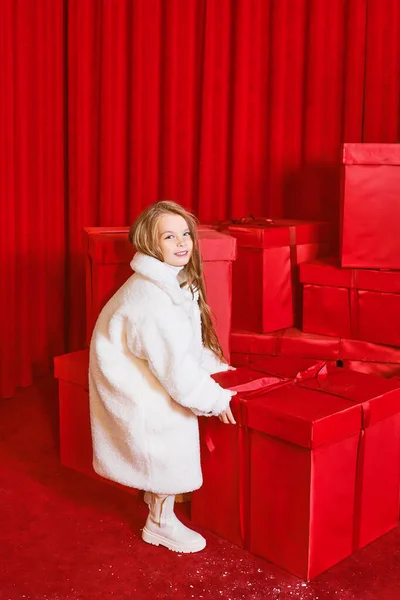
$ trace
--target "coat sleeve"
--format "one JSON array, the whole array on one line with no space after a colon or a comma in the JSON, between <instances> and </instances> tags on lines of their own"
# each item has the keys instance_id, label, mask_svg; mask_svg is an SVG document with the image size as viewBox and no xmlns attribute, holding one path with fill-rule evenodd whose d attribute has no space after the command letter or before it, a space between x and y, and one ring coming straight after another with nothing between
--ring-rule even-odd
<instances>
[{"instance_id":1,"label":"coat sleeve","mask_svg":"<svg viewBox=\"0 0 400 600\"><path fill-rule=\"evenodd\" d=\"M208 373L213 374L220 372L226 371L232 368L226 363L221 362L214 352L207 347L203 347L201 362L201 367L207 371Z\"/></svg>"},{"instance_id":2,"label":"coat sleeve","mask_svg":"<svg viewBox=\"0 0 400 600\"><path fill-rule=\"evenodd\" d=\"M171 315L165 313L147 318L135 326L129 322L127 326L127 344L130 351L135 355L148 361L149 367L152 372L172 398L181 405L191 409L196 415L217 416L228 408L233 392L224 389L212 379L209 372L195 358L188 349L190 339L181 323Z\"/></svg>"}]
</instances>

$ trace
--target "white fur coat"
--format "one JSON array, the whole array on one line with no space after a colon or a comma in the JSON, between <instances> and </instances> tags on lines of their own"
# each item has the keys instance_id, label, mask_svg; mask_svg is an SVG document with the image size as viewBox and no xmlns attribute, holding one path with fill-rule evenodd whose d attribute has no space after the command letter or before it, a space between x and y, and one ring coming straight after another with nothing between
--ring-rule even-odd
<instances>
[{"instance_id":1,"label":"white fur coat","mask_svg":"<svg viewBox=\"0 0 400 600\"><path fill-rule=\"evenodd\" d=\"M232 393L222 389L209 375L228 368L202 344L198 294L193 298L189 288L180 288L178 269L144 254L136 253L131 263L134 273L105 306L99 315L92 337L90 348L89 379L90 407L95 471L100 475L128 486L157 493L176 494L198 489L202 483L197 415L218 415L228 407Z\"/></svg>"}]
</instances>

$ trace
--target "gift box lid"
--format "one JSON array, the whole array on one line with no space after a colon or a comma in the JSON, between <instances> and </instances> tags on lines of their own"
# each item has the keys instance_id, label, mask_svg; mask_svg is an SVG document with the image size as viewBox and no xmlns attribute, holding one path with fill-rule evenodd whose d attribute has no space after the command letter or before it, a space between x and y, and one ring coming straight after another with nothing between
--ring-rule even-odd
<instances>
[{"instance_id":1,"label":"gift box lid","mask_svg":"<svg viewBox=\"0 0 400 600\"><path fill-rule=\"evenodd\" d=\"M303 357L277 356L266 356L253 362L250 367L251 369L265 373L271 376L276 376L282 378L294 379L303 373L322 363L316 359Z\"/></svg>"},{"instance_id":2,"label":"gift box lid","mask_svg":"<svg viewBox=\"0 0 400 600\"><path fill-rule=\"evenodd\" d=\"M269 376L263 372L257 371L247 367L239 367L236 369L213 374L212 378L225 389L229 389L238 393L233 396L230 403L230 407L237 423L242 424L241 404L243 394L252 393L259 390L265 389L282 381L282 377L276 376Z\"/></svg>"},{"instance_id":3,"label":"gift box lid","mask_svg":"<svg viewBox=\"0 0 400 600\"><path fill-rule=\"evenodd\" d=\"M338 440L360 431L362 424L362 407L346 399L304 387L293 382L262 393L256 398L244 404L244 422L249 428L308 449L315 448Z\"/></svg>"},{"instance_id":4,"label":"gift box lid","mask_svg":"<svg viewBox=\"0 0 400 600\"><path fill-rule=\"evenodd\" d=\"M272 357L267 356L248 367L239 367L236 369L214 374L212 377L223 387L237 392L237 395L232 397L231 405L235 418L239 423L243 424L243 415L239 407L245 399L246 403L252 398L258 396L258 392L262 393L266 389L270 390L275 387L282 385L283 382L289 382L305 371L313 368L321 363L313 359L285 357L280 356Z\"/></svg>"},{"instance_id":5,"label":"gift box lid","mask_svg":"<svg viewBox=\"0 0 400 600\"><path fill-rule=\"evenodd\" d=\"M317 359L332 360L336 360L340 358L340 339L334 337L316 334L305 333L296 328L290 328L266 334L259 334L248 332L236 331L231 333L230 340L231 353L244 353L252 355L263 354L294 356Z\"/></svg>"},{"instance_id":6,"label":"gift box lid","mask_svg":"<svg viewBox=\"0 0 400 600\"><path fill-rule=\"evenodd\" d=\"M347 165L400 165L400 144L365 143L347 143L343 145L343 163Z\"/></svg>"},{"instance_id":7,"label":"gift box lid","mask_svg":"<svg viewBox=\"0 0 400 600\"><path fill-rule=\"evenodd\" d=\"M360 340L355 340L303 332L295 327L266 334L258 334L250 332L235 331L231 333L230 340L231 353L243 353L249 355L250 365L259 360L259 355L265 354L270 355L298 356L322 360L335 360L342 359L366 362L399 363L400 368L400 348L386 346Z\"/></svg>"},{"instance_id":8,"label":"gift box lid","mask_svg":"<svg viewBox=\"0 0 400 600\"><path fill-rule=\"evenodd\" d=\"M217 373L212 375L212 378L224 388L232 390L239 393L252 392L256 390L265 389L271 382L271 377L261 371L246 367L239 367L236 369ZM283 378L275 375L275 381L280 380Z\"/></svg>"},{"instance_id":9,"label":"gift box lid","mask_svg":"<svg viewBox=\"0 0 400 600\"><path fill-rule=\"evenodd\" d=\"M246 393L265 388L273 382L288 379L293 379L303 372L321 363L314 359L299 357L275 356L266 356L252 363L250 367L239 367L234 370L230 370L214 374L212 377L224 388L234 390L240 393Z\"/></svg>"},{"instance_id":10,"label":"gift box lid","mask_svg":"<svg viewBox=\"0 0 400 600\"><path fill-rule=\"evenodd\" d=\"M129 227L89 227L84 229L87 239L87 243L88 253L92 260L98 263L107 264L117 264L122 263L129 264L134 254L135 250L128 240ZM236 257L236 240L230 236L200 225L198 229L199 244L201 253L204 261L233 261Z\"/></svg>"},{"instance_id":11,"label":"gift box lid","mask_svg":"<svg viewBox=\"0 0 400 600\"><path fill-rule=\"evenodd\" d=\"M387 379L377 376L356 371L352 371L335 368L330 368L325 376L308 379L304 384L308 389L321 390L330 394L339 396L348 400L358 405L362 405L363 411L363 427L366 428L380 421L400 412L400 381L396 378Z\"/></svg>"},{"instance_id":12,"label":"gift box lid","mask_svg":"<svg viewBox=\"0 0 400 600\"><path fill-rule=\"evenodd\" d=\"M89 349L84 349L84 350L78 351L63 355L54 358L54 376L58 379L76 384L88 390Z\"/></svg>"},{"instance_id":13,"label":"gift box lid","mask_svg":"<svg viewBox=\"0 0 400 600\"><path fill-rule=\"evenodd\" d=\"M245 422L250 428L306 448L313 448L333 442L372 425L400 411L400 381L385 379L371 375L340 369L330 365L325 374L320 376L301 379L274 389L261 392L258 397L245 405Z\"/></svg>"},{"instance_id":14,"label":"gift box lid","mask_svg":"<svg viewBox=\"0 0 400 600\"><path fill-rule=\"evenodd\" d=\"M347 360L353 360L363 362L396 363L398 363L400 369L400 348L375 344L373 343L360 340L343 339L340 340L340 354L339 358Z\"/></svg>"},{"instance_id":15,"label":"gift box lid","mask_svg":"<svg viewBox=\"0 0 400 600\"><path fill-rule=\"evenodd\" d=\"M330 240L331 232L331 224L327 222L307 221L284 219L254 218L244 219L238 221L226 222L219 225L220 231L226 231L236 238L239 246L243 247L258 248L267 248L288 246L311 243L317 243Z\"/></svg>"},{"instance_id":16,"label":"gift box lid","mask_svg":"<svg viewBox=\"0 0 400 600\"><path fill-rule=\"evenodd\" d=\"M325 258L303 263L299 265L299 275L301 283L339 287L353 288L361 290L376 291L392 293L400 293L400 271L394 271L340 268L336 258Z\"/></svg>"}]
</instances>

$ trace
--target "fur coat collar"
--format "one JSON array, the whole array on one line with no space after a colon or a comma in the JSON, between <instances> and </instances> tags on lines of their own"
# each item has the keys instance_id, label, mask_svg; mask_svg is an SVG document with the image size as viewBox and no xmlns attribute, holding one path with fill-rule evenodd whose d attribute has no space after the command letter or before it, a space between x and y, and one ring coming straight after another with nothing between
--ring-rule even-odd
<instances>
[{"instance_id":1,"label":"fur coat collar","mask_svg":"<svg viewBox=\"0 0 400 600\"><path fill-rule=\"evenodd\" d=\"M180 284L185 281L184 272L184 268L173 267L151 256L137 252L130 263L131 268L137 273L143 277L150 280L168 294L174 303L178 305L182 304L188 300L198 299L198 291L193 296L188 286L180 287Z\"/></svg>"}]
</instances>

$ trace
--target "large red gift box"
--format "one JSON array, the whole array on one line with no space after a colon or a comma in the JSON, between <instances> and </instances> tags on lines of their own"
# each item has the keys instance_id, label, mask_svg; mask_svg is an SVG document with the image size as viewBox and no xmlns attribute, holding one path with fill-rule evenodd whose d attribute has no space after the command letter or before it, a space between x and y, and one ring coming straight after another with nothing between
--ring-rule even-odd
<instances>
[{"instance_id":1,"label":"large red gift box","mask_svg":"<svg viewBox=\"0 0 400 600\"><path fill-rule=\"evenodd\" d=\"M116 228L92 227L84 229L87 239L86 277L86 299L87 343L89 344L93 328L101 309L116 291L133 274L130 264L135 250L128 240L129 227ZM198 231L200 250L202 255L204 268L204 277L208 303L214 315L216 330L226 358L229 360L229 338L231 323L231 291L232 263L235 259L236 253L236 240L229 236L200 225Z\"/></svg>"},{"instance_id":2,"label":"large red gift box","mask_svg":"<svg viewBox=\"0 0 400 600\"><path fill-rule=\"evenodd\" d=\"M354 143L343 145L343 171L341 209L341 263L343 267L383 269L400 269L400 237L399 233L400 213L400 144L385 144Z\"/></svg>"},{"instance_id":3,"label":"large red gift box","mask_svg":"<svg viewBox=\"0 0 400 600\"><path fill-rule=\"evenodd\" d=\"M92 464L93 457L91 433L88 383L89 349L79 351L60 356L54 358L54 375L58 380L59 402L60 450L61 463L67 467L103 481L109 484L134 494L138 493L137 489L127 487L100 476L94 471Z\"/></svg>"},{"instance_id":4,"label":"large red gift box","mask_svg":"<svg viewBox=\"0 0 400 600\"><path fill-rule=\"evenodd\" d=\"M231 356L231 364L235 366L250 365L266 355L311 358L321 360L340 361L340 366L353 370L385 377L400 376L400 348L375 344L368 342L303 332L295 328L290 328L276 332L261 334L257 334L249 332L233 331L230 338Z\"/></svg>"},{"instance_id":5,"label":"large red gift box","mask_svg":"<svg viewBox=\"0 0 400 600\"><path fill-rule=\"evenodd\" d=\"M241 222L227 222L220 225L219 230L227 232L237 240L237 258L233 267L232 325L234 329L243 329L256 332L268 332L292 326L295 322L298 305L298 283L297 264L328 254L331 228L327 222L311 222L287 220L255 219L240 219Z\"/></svg>"},{"instance_id":6,"label":"large red gift box","mask_svg":"<svg viewBox=\"0 0 400 600\"><path fill-rule=\"evenodd\" d=\"M293 380L298 359L286 359L285 369L279 376L281 356L250 365L252 369L263 369L269 376L263 382L257 378L248 392L244 384L241 393L234 397L235 413L239 426L224 425L216 420L202 420L202 462L204 485L192 495L192 517L195 522L271 561L304 579L311 579L353 552L396 526L398 522L398 494L400 479L400 381L385 379L318 364L301 373ZM222 385L234 389L238 381L231 372L215 375ZM324 374L314 376L318 369Z\"/></svg>"},{"instance_id":7,"label":"large red gift box","mask_svg":"<svg viewBox=\"0 0 400 600\"><path fill-rule=\"evenodd\" d=\"M92 466L92 446L89 407L88 380L89 350L87 349L54 358L54 375L58 380L59 402L60 444L60 456L62 464L68 467L94 477L98 477Z\"/></svg>"},{"instance_id":8,"label":"large red gift box","mask_svg":"<svg viewBox=\"0 0 400 600\"><path fill-rule=\"evenodd\" d=\"M249 436L250 491L249 530L250 551L265 558L305 579L311 579L361 547L398 525L398 505L400 429L400 382L334 368L315 378L304 379L271 391L244 405Z\"/></svg>"},{"instance_id":9,"label":"large red gift box","mask_svg":"<svg viewBox=\"0 0 400 600\"><path fill-rule=\"evenodd\" d=\"M392 271L361 270L343 269L337 266L334 259L330 260L318 260L300 265L300 279L303 284L303 331L361 340L396 346L400 346L400 272Z\"/></svg>"},{"instance_id":10,"label":"large red gift box","mask_svg":"<svg viewBox=\"0 0 400 600\"><path fill-rule=\"evenodd\" d=\"M248 503L244 500L248 487L248 458L243 451L243 438L245 434L242 417L241 402L255 391L273 387L283 381L294 378L298 373L314 366L318 361L299 358L295 359L282 357L267 357L253 366L240 367L236 370L217 374L213 376L223 387L237 391L237 395L232 398L231 406L237 425L227 425L215 418L199 418L200 431L203 479L203 486L192 494L191 517L195 523L240 546L248 546L247 531L245 525L243 507Z\"/></svg>"}]
</instances>

